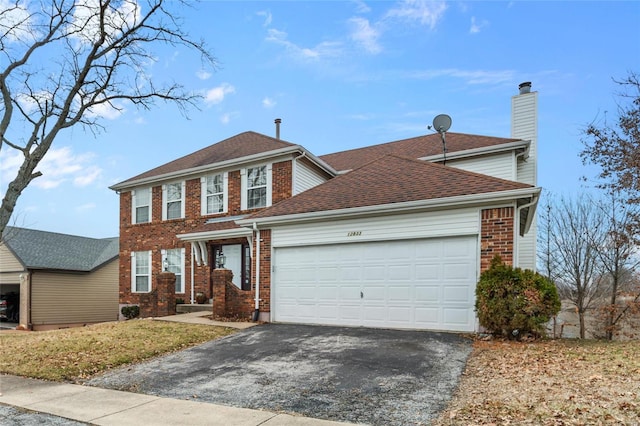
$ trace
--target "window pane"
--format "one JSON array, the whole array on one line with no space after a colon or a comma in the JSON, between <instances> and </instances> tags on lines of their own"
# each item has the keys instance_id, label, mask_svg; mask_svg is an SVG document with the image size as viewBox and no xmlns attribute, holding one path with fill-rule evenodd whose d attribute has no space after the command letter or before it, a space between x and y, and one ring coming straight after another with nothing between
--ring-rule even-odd
<instances>
[{"instance_id":1,"label":"window pane","mask_svg":"<svg viewBox=\"0 0 640 426\"><path fill-rule=\"evenodd\" d=\"M182 276L177 274L176 275L175 288L175 292L178 293L182 293L184 292L182 288Z\"/></svg>"},{"instance_id":2,"label":"window pane","mask_svg":"<svg viewBox=\"0 0 640 426\"><path fill-rule=\"evenodd\" d=\"M266 166L260 166L262 167L250 168L248 170L248 187L251 188L266 185Z\"/></svg>"},{"instance_id":3,"label":"window pane","mask_svg":"<svg viewBox=\"0 0 640 426\"><path fill-rule=\"evenodd\" d=\"M209 214L222 212L223 210L223 197L222 193L217 195L212 195L208 197L207 198L207 213Z\"/></svg>"},{"instance_id":4,"label":"window pane","mask_svg":"<svg viewBox=\"0 0 640 426\"><path fill-rule=\"evenodd\" d=\"M151 203L149 203L150 197L150 188L145 188L141 189L137 189L135 192L135 205L136 207L147 206Z\"/></svg>"},{"instance_id":5,"label":"window pane","mask_svg":"<svg viewBox=\"0 0 640 426\"><path fill-rule=\"evenodd\" d=\"M249 209L262 207L266 207L266 188L258 188L256 189L250 189L248 192L248 201L247 206Z\"/></svg>"},{"instance_id":6,"label":"window pane","mask_svg":"<svg viewBox=\"0 0 640 426\"><path fill-rule=\"evenodd\" d=\"M148 274L149 271L148 252L138 252L135 257L136 261L136 275L147 274Z\"/></svg>"},{"instance_id":7,"label":"window pane","mask_svg":"<svg viewBox=\"0 0 640 426\"><path fill-rule=\"evenodd\" d=\"M136 210L136 218L135 223L145 223L149 222L149 208L150 207L147 206L143 207L137 207Z\"/></svg>"},{"instance_id":8,"label":"window pane","mask_svg":"<svg viewBox=\"0 0 640 426\"><path fill-rule=\"evenodd\" d=\"M170 201L176 201L181 200L182 196L181 191L182 193L182 184L180 183L177 183L173 184L168 184L167 187L167 200Z\"/></svg>"},{"instance_id":9,"label":"window pane","mask_svg":"<svg viewBox=\"0 0 640 426\"><path fill-rule=\"evenodd\" d=\"M169 202L167 205L167 219L174 219L181 218L181 201L177 201L175 202Z\"/></svg>"},{"instance_id":10,"label":"window pane","mask_svg":"<svg viewBox=\"0 0 640 426\"><path fill-rule=\"evenodd\" d=\"M215 194L223 192L223 179L221 174L213 176L207 176L207 195Z\"/></svg>"},{"instance_id":11,"label":"window pane","mask_svg":"<svg viewBox=\"0 0 640 426\"><path fill-rule=\"evenodd\" d=\"M140 292L148 292L149 290L149 283L148 276L136 276L136 287L135 291Z\"/></svg>"}]
</instances>

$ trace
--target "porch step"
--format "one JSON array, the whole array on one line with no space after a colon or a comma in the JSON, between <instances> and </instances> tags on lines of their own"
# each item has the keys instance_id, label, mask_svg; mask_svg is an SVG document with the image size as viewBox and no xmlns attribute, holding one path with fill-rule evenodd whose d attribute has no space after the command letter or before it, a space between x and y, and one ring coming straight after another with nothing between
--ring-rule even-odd
<instances>
[{"instance_id":1,"label":"porch step","mask_svg":"<svg viewBox=\"0 0 640 426\"><path fill-rule=\"evenodd\" d=\"M181 314L179 313L202 312L212 312L212 304L176 304L176 313Z\"/></svg>"}]
</instances>

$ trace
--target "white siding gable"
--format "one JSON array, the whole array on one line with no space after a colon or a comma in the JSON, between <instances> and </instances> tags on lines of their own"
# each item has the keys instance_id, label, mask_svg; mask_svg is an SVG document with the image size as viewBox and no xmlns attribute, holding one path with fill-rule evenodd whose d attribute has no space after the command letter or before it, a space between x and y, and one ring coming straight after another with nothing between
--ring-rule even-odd
<instances>
[{"instance_id":1,"label":"white siding gable","mask_svg":"<svg viewBox=\"0 0 640 426\"><path fill-rule=\"evenodd\" d=\"M478 157L456 159L447 161L446 165L468 171L479 173L498 178L510 180L516 180L516 159L513 151L509 151Z\"/></svg>"},{"instance_id":2,"label":"white siding gable","mask_svg":"<svg viewBox=\"0 0 640 426\"><path fill-rule=\"evenodd\" d=\"M313 168L305 161L297 160L293 162L293 195L295 195L305 191L323 183L328 179L319 172Z\"/></svg>"}]
</instances>

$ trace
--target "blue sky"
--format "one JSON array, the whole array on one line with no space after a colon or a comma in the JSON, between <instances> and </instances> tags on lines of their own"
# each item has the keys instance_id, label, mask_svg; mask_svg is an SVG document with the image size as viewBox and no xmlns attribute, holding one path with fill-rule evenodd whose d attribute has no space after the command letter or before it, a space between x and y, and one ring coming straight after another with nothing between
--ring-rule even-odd
<instances>
[{"instance_id":1,"label":"blue sky","mask_svg":"<svg viewBox=\"0 0 640 426\"><path fill-rule=\"evenodd\" d=\"M579 158L581 129L592 120L615 115L617 86L611 78L623 78L631 70L640 71L640 2L498 2L346 1L286 2L205 1L179 11L191 36L205 39L221 65L216 70L202 69L200 59L187 51L164 49L148 70L158 82L171 78L204 95L200 110L191 109L187 120L174 106L159 104L152 111L138 111L131 105L124 105L124 113L104 112L102 123L107 130L96 135L77 126L60 134L41 169L45 176L35 180L20 197L12 225L94 237L118 236L119 198L108 186L248 129L274 136L274 118L282 118L281 138L304 146L317 155L426 134L434 116L444 112L454 119L450 131L504 137L510 137L510 101L522 81L531 81L539 96L539 184L546 191L566 194L589 190L579 177L594 177L594 169L583 167ZM1 191L12 176L13 157L4 151L0 156Z\"/></svg>"}]
</instances>

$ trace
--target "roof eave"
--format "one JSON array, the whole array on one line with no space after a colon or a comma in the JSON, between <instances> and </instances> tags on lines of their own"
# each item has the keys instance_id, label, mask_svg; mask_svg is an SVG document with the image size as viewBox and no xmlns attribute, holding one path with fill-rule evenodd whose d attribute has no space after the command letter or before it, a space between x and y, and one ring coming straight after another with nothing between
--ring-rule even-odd
<instances>
[{"instance_id":1,"label":"roof eave","mask_svg":"<svg viewBox=\"0 0 640 426\"><path fill-rule=\"evenodd\" d=\"M192 233L182 234L178 234L177 238L183 241L190 242L200 241L207 240L212 240L224 238L231 238L244 237L252 235L252 230L248 228L234 228L234 229L211 231L196 232Z\"/></svg>"},{"instance_id":2,"label":"roof eave","mask_svg":"<svg viewBox=\"0 0 640 426\"><path fill-rule=\"evenodd\" d=\"M340 219L364 216L372 216L393 213L406 213L425 210L436 210L446 208L455 208L490 203L496 203L537 196L541 193L541 187L532 187L512 190L459 196L434 199L413 201L352 208L323 211L257 218L248 218L235 222L241 226L264 225L274 225L318 221L330 219Z\"/></svg>"},{"instance_id":3,"label":"roof eave","mask_svg":"<svg viewBox=\"0 0 640 426\"><path fill-rule=\"evenodd\" d=\"M486 146L482 147L459 151L447 152L446 160L452 160L488 154L497 153L523 148L527 151L530 145L530 141L526 140L518 140L518 141L497 145ZM432 155L418 158L419 160L430 161L435 161L442 160L445 156L442 154Z\"/></svg>"},{"instance_id":4,"label":"roof eave","mask_svg":"<svg viewBox=\"0 0 640 426\"><path fill-rule=\"evenodd\" d=\"M126 181L110 186L109 189L116 191L133 188L137 186L178 178L200 173L205 171L226 168L270 158L297 152L304 152L308 158L309 158L325 171L335 176L338 173L326 163L312 154L300 145L293 145L278 149L259 153L210 164L205 165L149 177L130 181Z\"/></svg>"}]
</instances>

